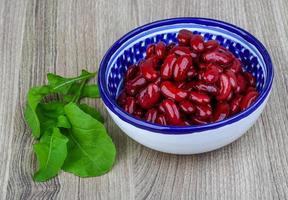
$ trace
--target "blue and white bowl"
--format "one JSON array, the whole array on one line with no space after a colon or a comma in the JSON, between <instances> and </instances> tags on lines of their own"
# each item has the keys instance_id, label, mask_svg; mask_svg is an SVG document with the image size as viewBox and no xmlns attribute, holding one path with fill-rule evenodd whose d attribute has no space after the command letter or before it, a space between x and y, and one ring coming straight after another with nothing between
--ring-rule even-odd
<instances>
[{"instance_id":1,"label":"blue and white bowl","mask_svg":"<svg viewBox=\"0 0 288 200\"><path fill-rule=\"evenodd\" d=\"M131 138L149 148L164 152L178 154L193 154L206 152L220 148L234 141L245 133L255 122L263 110L267 102L270 93L273 80L273 68L270 56L265 48L256 38L246 31L233 25L217 20L201 18L173 18L154 22L137 28L128 33L114 43L105 55L100 65L98 76L98 82L102 99L109 113L117 125ZM166 126L154 124L136 118L128 114L120 107L116 104L116 98L123 85L123 76L128 67L132 64L137 62L145 57L145 51L147 46L152 43L156 43L162 41L166 43L176 42L177 33L182 29L187 29L203 36L205 40L216 39L223 46L229 49L235 56L241 60L244 65L245 70L249 71L256 77L257 85L257 89L260 94L258 98L251 107L241 113L219 122L202 125L184 126L186 127L174 126Z\"/></svg>"}]
</instances>

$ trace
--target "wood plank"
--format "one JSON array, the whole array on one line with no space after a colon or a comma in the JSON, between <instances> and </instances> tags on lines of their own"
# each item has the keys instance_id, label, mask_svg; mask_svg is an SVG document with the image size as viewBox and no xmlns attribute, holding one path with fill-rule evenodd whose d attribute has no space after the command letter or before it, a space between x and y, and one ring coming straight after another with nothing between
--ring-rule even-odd
<instances>
[{"instance_id":1,"label":"wood plank","mask_svg":"<svg viewBox=\"0 0 288 200\"><path fill-rule=\"evenodd\" d=\"M1 93L0 98L0 199L124 199L239 199L288 199L288 138L287 133L288 123L288 70L287 66L288 60L287 36L288 32L288 4L286 0L242 1L227 0L213 1L182 0L136 1L126 0L120 1L88 0L84 2L70 0L54 1L25 0L27 1L0 1L0 89ZM133 28L158 19L180 16L200 16L224 20L244 28L256 36L267 48L272 57L276 73L273 89L267 106L257 123L242 137L232 144L213 152L190 156L177 156L153 151L131 140L119 129L108 115L101 101L88 101L92 105L97 106L106 119L106 125L118 149L117 161L112 171L102 177L82 179L66 172L45 183L33 183L32 176L37 164L32 149L33 139L23 119L23 110L27 91L32 86L45 83L46 72L54 72L67 76L79 74L81 69L96 70L104 54L114 41Z\"/></svg>"}]
</instances>

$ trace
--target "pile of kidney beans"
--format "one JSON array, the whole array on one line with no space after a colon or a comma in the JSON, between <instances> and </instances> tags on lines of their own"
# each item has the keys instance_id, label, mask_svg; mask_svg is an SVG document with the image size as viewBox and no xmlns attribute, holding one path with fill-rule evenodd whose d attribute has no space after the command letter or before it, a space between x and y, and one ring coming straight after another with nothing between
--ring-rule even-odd
<instances>
[{"instance_id":1,"label":"pile of kidney beans","mask_svg":"<svg viewBox=\"0 0 288 200\"><path fill-rule=\"evenodd\" d=\"M167 45L163 42L149 45L146 50L146 57L137 64L131 65L126 72L124 80L124 88L117 99L117 103L127 112L146 121L163 125L170 125L185 126L195 124L205 124L222 120L246 109L253 103L258 96L255 79L251 73L243 71L241 62L233 54L223 47L215 40L204 41L202 36L194 34L191 31L183 29L178 34L177 39L179 44L171 43Z\"/></svg>"}]
</instances>

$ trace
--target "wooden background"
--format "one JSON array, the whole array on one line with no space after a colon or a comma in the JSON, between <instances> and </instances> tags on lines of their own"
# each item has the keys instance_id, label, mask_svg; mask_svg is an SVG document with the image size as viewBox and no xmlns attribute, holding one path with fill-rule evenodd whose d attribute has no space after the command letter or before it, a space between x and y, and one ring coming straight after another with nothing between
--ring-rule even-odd
<instances>
[{"instance_id":1,"label":"wooden background","mask_svg":"<svg viewBox=\"0 0 288 200\"><path fill-rule=\"evenodd\" d=\"M88 0L84 1L70 0L0 0L0 195L0 199L61 199L65 200L84 199L122 200L145 199L228 199L288 199L288 105L288 0L242 1L232 0L190 0L159 0L155 1L145 0ZM117 163L111 172L101 177L82 179L66 173L62 173L51 181L39 184L32 181L31 175L36 167L36 161L32 149L33 140L30 131L23 121L23 109L28 88L45 82L46 72L54 72L64 75L77 75L81 69L96 70L103 55L116 39L135 27L156 20L178 16L197 16L214 18L226 21L242 27L252 33L266 45L273 59L275 70L275 81L268 105L258 121L244 136L232 144L216 151L200 155L188 156L179 156L160 153L141 146L124 135L108 116L100 101L90 101L89 103L99 106L107 121L107 127L118 149Z\"/></svg>"}]
</instances>

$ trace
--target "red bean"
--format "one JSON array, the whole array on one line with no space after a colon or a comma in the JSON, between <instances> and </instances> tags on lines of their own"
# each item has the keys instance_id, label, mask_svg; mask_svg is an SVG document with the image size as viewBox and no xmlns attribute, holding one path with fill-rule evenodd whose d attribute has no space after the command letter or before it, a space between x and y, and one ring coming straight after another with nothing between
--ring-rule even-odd
<instances>
[{"instance_id":1,"label":"red bean","mask_svg":"<svg viewBox=\"0 0 288 200\"><path fill-rule=\"evenodd\" d=\"M197 104L196 107L196 116L200 119L205 120L209 120L212 116L212 109L210 105L211 104Z\"/></svg>"},{"instance_id":2,"label":"red bean","mask_svg":"<svg viewBox=\"0 0 288 200\"><path fill-rule=\"evenodd\" d=\"M221 101L222 99L222 101L227 99L231 92L231 84L229 80L229 77L225 74L221 74L219 79L220 83L220 86L219 95L216 96L217 100Z\"/></svg>"},{"instance_id":3,"label":"red bean","mask_svg":"<svg viewBox=\"0 0 288 200\"><path fill-rule=\"evenodd\" d=\"M205 104L210 103L211 100L209 96L203 93L198 92L194 91L191 91L190 94L189 99L194 102L198 104Z\"/></svg>"},{"instance_id":4,"label":"red bean","mask_svg":"<svg viewBox=\"0 0 288 200\"><path fill-rule=\"evenodd\" d=\"M220 102L222 103L217 103L216 108L213 115L213 120L211 121L215 122L220 121L228 117L229 116L230 108L229 104L225 102Z\"/></svg>"},{"instance_id":5,"label":"red bean","mask_svg":"<svg viewBox=\"0 0 288 200\"><path fill-rule=\"evenodd\" d=\"M214 63L222 65L226 65L230 63L234 60L234 57L231 55L227 53L226 53L219 48L216 49L216 50L209 52L204 53L203 56L203 60L208 63Z\"/></svg>"},{"instance_id":6,"label":"red bean","mask_svg":"<svg viewBox=\"0 0 288 200\"><path fill-rule=\"evenodd\" d=\"M210 83L216 83L218 81L219 77L219 73L218 69L214 66L210 66L209 69L208 69L204 72L202 77L205 82Z\"/></svg>"},{"instance_id":7,"label":"red bean","mask_svg":"<svg viewBox=\"0 0 288 200\"><path fill-rule=\"evenodd\" d=\"M232 88L235 89L237 88L237 78L235 74L232 70L227 70L225 74L228 76L230 83Z\"/></svg>"},{"instance_id":8,"label":"red bean","mask_svg":"<svg viewBox=\"0 0 288 200\"><path fill-rule=\"evenodd\" d=\"M240 104L241 101L243 96L241 95L236 95L238 96L234 97L234 99L232 99L230 103L231 113L232 115L237 113L238 111L239 113L240 107L239 108Z\"/></svg>"},{"instance_id":9,"label":"red bean","mask_svg":"<svg viewBox=\"0 0 288 200\"><path fill-rule=\"evenodd\" d=\"M170 50L170 54L175 54L179 56L186 55L190 55L190 53L191 53L189 48L188 47L180 46L176 46L174 47Z\"/></svg>"},{"instance_id":10,"label":"red bean","mask_svg":"<svg viewBox=\"0 0 288 200\"><path fill-rule=\"evenodd\" d=\"M172 42L173 43L168 43L170 44L166 45L166 52L170 52L171 49L176 46L176 43Z\"/></svg>"},{"instance_id":11,"label":"red bean","mask_svg":"<svg viewBox=\"0 0 288 200\"><path fill-rule=\"evenodd\" d=\"M133 79L128 81L127 82L125 86L125 90L128 94L133 96L142 88L146 86L147 82L145 78L140 74L138 75Z\"/></svg>"},{"instance_id":12,"label":"red bean","mask_svg":"<svg viewBox=\"0 0 288 200\"><path fill-rule=\"evenodd\" d=\"M245 91L247 87L247 83L248 84L246 80L241 74L237 74L236 79L237 77L237 86L235 92L237 93L241 93Z\"/></svg>"},{"instance_id":13,"label":"red bean","mask_svg":"<svg viewBox=\"0 0 288 200\"><path fill-rule=\"evenodd\" d=\"M240 103L240 110L242 111L246 110L249 106L250 107L252 103L256 100L258 96L258 92L254 91L250 91L244 96L243 97Z\"/></svg>"},{"instance_id":14,"label":"red bean","mask_svg":"<svg viewBox=\"0 0 288 200\"><path fill-rule=\"evenodd\" d=\"M200 35L193 35L190 41L190 45L193 51L197 52L195 53L200 53L204 51L204 44L203 37Z\"/></svg>"},{"instance_id":15,"label":"red bean","mask_svg":"<svg viewBox=\"0 0 288 200\"><path fill-rule=\"evenodd\" d=\"M155 63L154 63L152 59L150 59L152 58L148 59L144 61L139 64L140 65L140 69L143 76L146 80L151 81L155 80L157 79L159 75L157 71L154 68Z\"/></svg>"},{"instance_id":16,"label":"red bean","mask_svg":"<svg viewBox=\"0 0 288 200\"><path fill-rule=\"evenodd\" d=\"M154 123L155 122L158 115L158 113L157 109L153 108L151 109L149 109L145 115L145 120L149 122Z\"/></svg>"},{"instance_id":17,"label":"red bean","mask_svg":"<svg viewBox=\"0 0 288 200\"><path fill-rule=\"evenodd\" d=\"M157 43L155 49L156 54L159 59L163 59L165 57L166 51L166 44L163 42L161 41Z\"/></svg>"},{"instance_id":18,"label":"red bean","mask_svg":"<svg viewBox=\"0 0 288 200\"><path fill-rule=\"evenodd\" d=\"M187 73L190 68L192 65L192 60L191 56L187 55L183 55L178 58L175 64L173 71L173 77L175 81L181 81L186 79L187 77Z\"/></svg>"},{"instance_id":19,"label":"red bean","mask_svg":"<svg viewBox=\"0 0 288 200\"><path fill-rule=\"evenodd\" d=\"M160 113L165 113L165 110L162 103L161 102L158 106L158 109Z\"/></svg>"},{"instance_id":20,"label":"red bean","mask_svg":"<svg viewBox=\"0 0 288 200\"><path fill-rule=\"evenodd\" d=\"M151 56L155 55L155 44L152 44L148 45L148 46L146 50L146 58L150 58Z\"/></svg>"},{"instance_id":21,"label":"red bean","mask_svg":"<svg viewBox=\"0 0 288 200\"><path fill-rule=\"evenodd\" d=\"M192 124L201 125L209 123L207 122L209 121L200 118L196 116L192 116L191 118L191 122Z\"/></svg>"},{"instance_id":22,"label":"red bean","mask_svg":"<svg viewBox=\"0 0 288 200\"><path fill-rule=\"evenodd\" d=\"M160 76L153 82L157 85L160 86L161 82L162 82L162 78Z\"/></svg>"},{"instance_id":23,"label":"red bean","mask_svg":"<svg viewBox=\"0 0 288 200\"><path fill-rule=\"evenodd\" d=\"M137 99L140 106L144 109L148 109L153 107L160 99L160 90L158 86L156 84L152 83L151 83L144 89L140 92Z\"/></svg>"},{"instance_id":24,"label":"red bean","mask_svg":"<svg viewBox=\"0 0 288 200\"><path fill-rule=\"evenodd\" d=\"M187 73L187 78L190 79L191 79L197 76L197 73L194 67L192 66L191 66Z\"/></svg>"},{"instance_id":25,"label":"red bean","mask_svg":"<svg viewBox=\"0 0 288 200\"><path fill-rule=\"evenodd\" d=\"M252 74L248 72L244 72L243 75L245 79L246 79L249 84L249 86L255 87L256 85L256 81Z\"/></svg>"},{"instance_id":26,"label":"red bean","mask_svg":"<svg viewBox=\"0 0 288 200\"><path fill-rule=\"evenodd\" d=\"M173 125L177 125L181 124L182 120L180 119L180 115L179 110L176 104L170 99L165 99L162 103L163 106L165 110L165 117L167 120L169 124Z\"/></svg>"},{"instance_id":27,"label":"red bean","mask_svg":"<svg viewBox=\"0 0 288 200\"><path fill-rule=\"evenodd\" d=\"M127 97L127 95L124 89L123 92L122 90L117 99L117 103L121 106L124 106L126 104L127 98L126 100Z\"/></svg>"},{"instance_id":28,"label":"red bean","mask_svg":"<svg viewBox=\"0 0 288 200\"><path fill-rule=\"evenodd\" d=\"M143 110L138 108L139 109L136 108L133 114L135 116L141 119L144 113L144 111Z\"/></svg>"},{"instance_id":29,"label":"red bean","mask_svg":"<svg viewBox=\"0 0 288 200\"><path fill-rule=\"evenodd\" d=\"M188 95L188 93L184 90L176 87L172 82L168 81L163 81L160 88L162 93L162 94L168 98L170 98L174 100L179 102L185 99Z\"/></svg>"},{"instance_id":30,"label":"red bean","mask_svg":"<svg viewBox=\"0 0 288 200\"><path fill-rule=\"evenodd\" d=\"M219 45L218 41L214 40L210 40L204 43L205 52L206 51L210 51L214 50L219 47Z\"/></svg>"},{"instance_id":31,"label":"red bean","mask_svg":"<svg viewBox=\"0 0 288 200\"><path fill-rule=\"evenodd\" d=\"M117 98L117 104L123 108L126 112L131 114L138 118L143 119L152 123L157 123L161 125L167 125L188 126L192 124L205 124L222 120L238 113L248 108L257 98L259 94L256 89L256 81L252 74L243 70L241 61L237 58L227 49L222 46L215 40L204 42L202 36L198 35L193 35L191 31L185 30L181 30L177 36L178 44L172 43L167 45L163 42L149 45L146 50L146 55L145 59L141 60L136 64L130 66L124 76L124 89Z\"/></svg>"},{"instance_id":32,"label":"red bean","mask_svg":"<svg viewBox=\"0 0 288 200\"><path fill-rule=\"evenodd\" d=\"M125 74L125 81L128 81L136 77L136 75L139 73L140 69L139 71L139 66L135 65L131 65L127 70Z\"/></svg>"},{"instance_id":33,"label":"red bean","mask_svg":"<svg viewBox=\"0 0 288 200\"><path fill-rule=\"evenodd\" d=\"M194 82L193 87L195 89L199 91L200 92L209 93L207 94L216 95L219 93L219 90L216 85L212 84L209 84L198 81L199 82Z\"/></svg>"},{"instance_id":34,"label":"red bean","mask_svg":"<svg viewBox=\"0 0 288 200\"><path fill-rule=\"evenodd\" d=\"M160 73L163 80L166 80L171 78L173 73L173 68L177 60L176 55L174 54L170 54L172 55L167 56L162 66L161 67Z\"/></svg>"},{"instance_id":35,"label":"red bean","mask_svg":"<svg viewBox=\"0 0 288 200\"><path fill-rule=\"evenodd\" d=\"M127 100L125 105L124 106L124 110L130 114L133 114L135 110L136 106L135 99L134 97L127 97Z\"/></svg>"},{"instance_id":36,"label":"red bean","mask_svg":"<svg viewBox=\"0 0 288 200\"><path fill-rule=\"evenodd\" d=\"M157 117L155 122L161 125L167 125L166 119L164 115L163 114L159 114L161 115L157 115L159 116Z\"/></svg>"},{"instance_id":37,"label":"red bean","mask_svg":"<svg viewBox=\"0 0 288 200\"><path fill-rule=\"evenodd\" d=\"M180 106L181 111L187 114L191 114L195 112L196 110L195 106L189 101L185 100L181 101L179 104L179 108Z\"/></svg>"},{"instance_id":38,"label":"red bean","mask_svg":"<svg viewBox=\"0 0 288 200\"><path fill-rule=\"evenodd\" d=\"M190 44L190 40L193 34L191 31L185 29L181 29L183 30L180 30L177 36L178 43L181 45L188 46Z\"/></svg>"},{"instance_id":39,"label":"red bean","mask_svg":"<svg viewBox=\"0 0 288 200\"><path fill-rule=\"evenodd\" d=\"M241 63L239 59L234 59L234 60L230 69L231 69L231 72L232 70L235 74L241 72L242 68L242 67Z\"/></svg>"}]
</instances>

